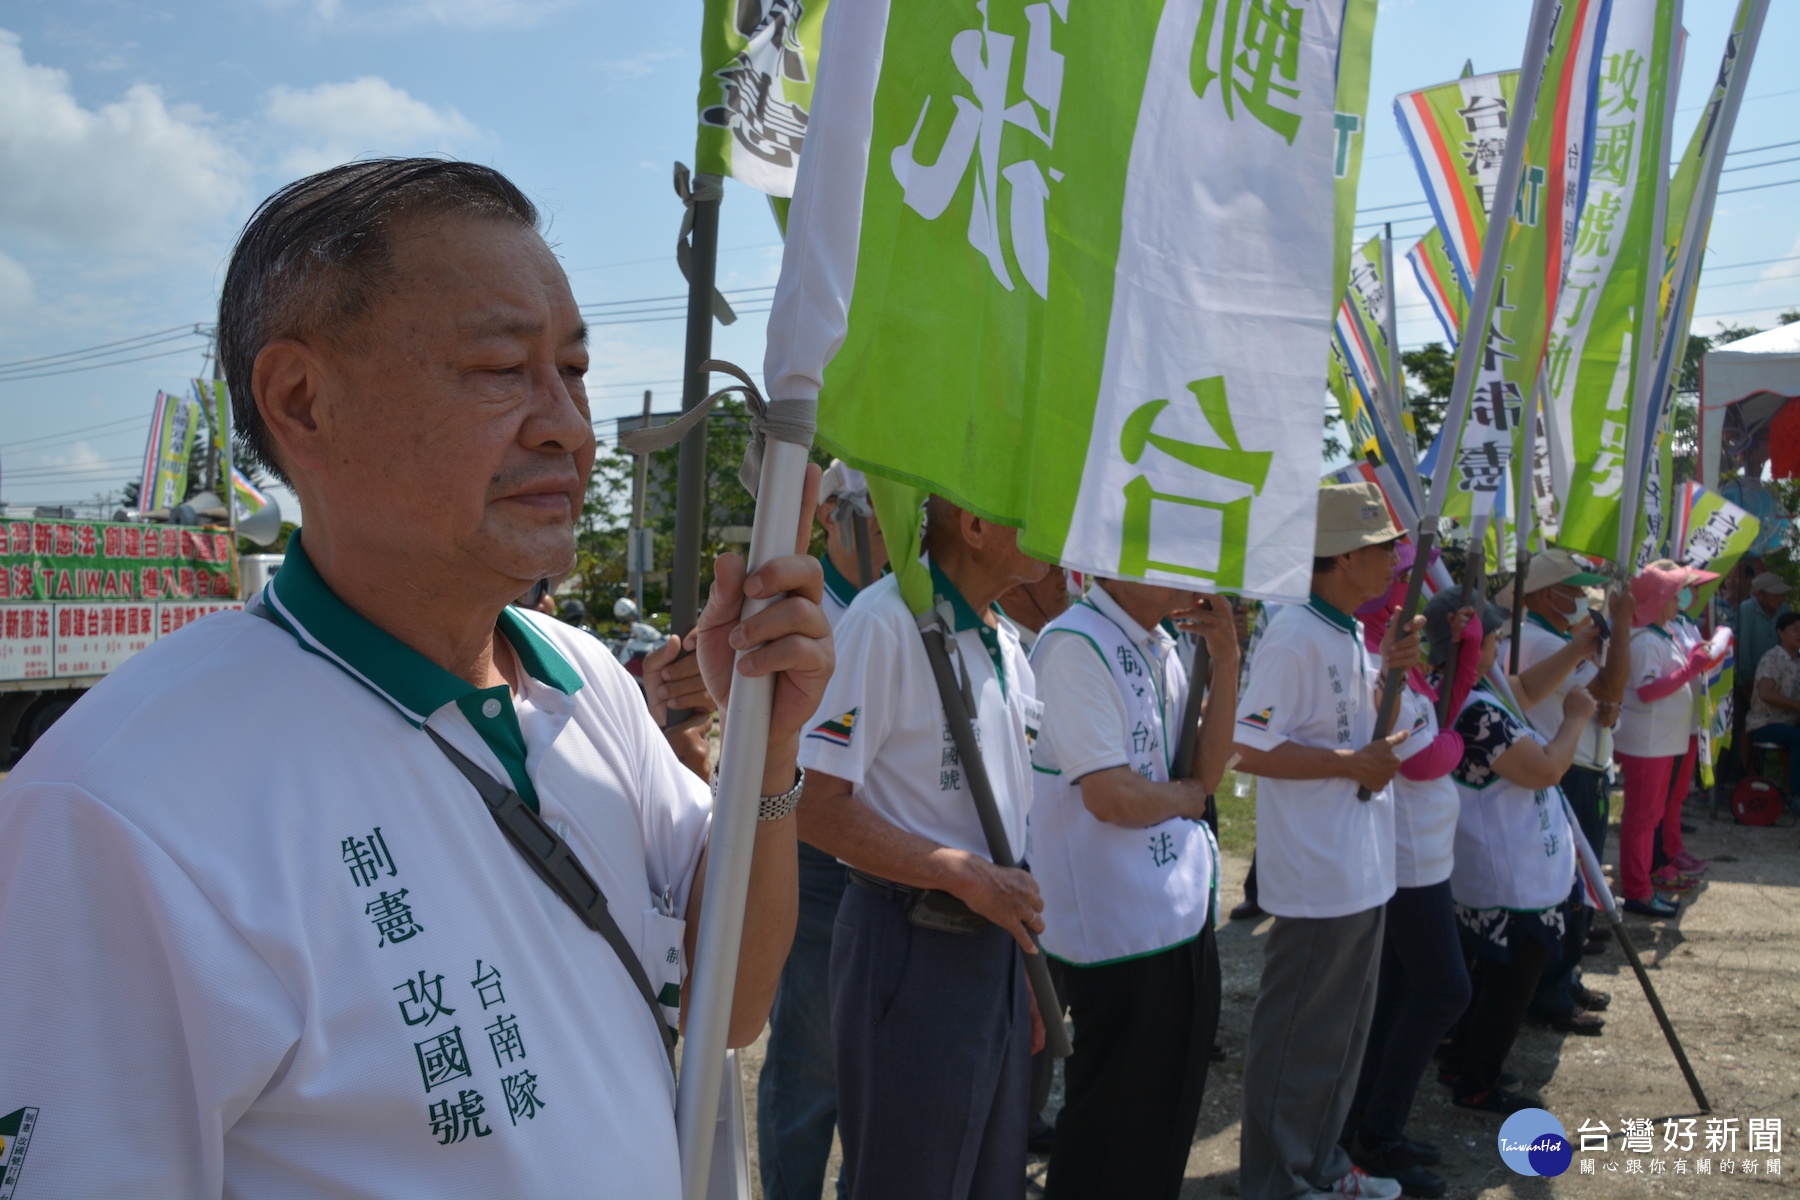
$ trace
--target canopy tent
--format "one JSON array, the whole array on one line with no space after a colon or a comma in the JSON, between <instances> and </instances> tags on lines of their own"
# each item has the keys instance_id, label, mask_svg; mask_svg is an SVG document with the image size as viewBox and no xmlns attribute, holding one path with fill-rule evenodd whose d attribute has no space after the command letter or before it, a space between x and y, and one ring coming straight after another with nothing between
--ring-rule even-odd
<instances>
[{"instance_id":1,"label":"canopy tent","mask_svg":"<svg viewBox=\"0 0 1800 1200\"><path fill-rule=\"evenodd\" d=\"M1768 434L1775 417L1789 401L1800 396L1800 322L1781 326L1713 349L1704 355L1701 385L1700 439L1702 482L1710 489L1717 489L1722 461L1734 468L1741 467L1748 455L1759 467L1768 456Z\"/></svg>"}]
</instances>

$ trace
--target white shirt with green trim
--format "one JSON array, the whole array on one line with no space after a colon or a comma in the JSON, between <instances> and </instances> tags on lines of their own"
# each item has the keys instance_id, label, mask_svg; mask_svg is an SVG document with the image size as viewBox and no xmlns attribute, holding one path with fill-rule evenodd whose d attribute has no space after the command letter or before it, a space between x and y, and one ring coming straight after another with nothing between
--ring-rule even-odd
<instances>
[{"instance_id":1,"label":"white shirt with green trim","mask_svg":"<svg viewBox=\"0 0 1800 1200\"><path fill-rule=\"evenodd\" d=\"M800 762L803 767L848 781L853 795L898 828L940 844L991 858L958 755L953 743L916 620L900 594L897 577L889 574L860 592L834 631L837 665L819 706L817 722L801 739ZM976 699L978 737L990 783L1015 859L1026 859L1026 817L1032 797L1029 743L1036 737L1041 711L1032 670L1008 621L986 626L942 575L934 570L934 585L954 611L958 655Z\"/></svg>"},{"instance_id":2,"label":"white shirt with green trim","mask_svg":"<svg viewBox=\"0 0 1800 1200\"><path fill-rule=\"evenodd\" d=\"M1643 701L1638 689L1685 668L1688 649L1663 627L1655 624L1632 629L1631 676L1622 702L1620 718L1612 737L1617 753L1638 757L1683 756L1694 731L1697 705L1694 684L1688 684L1655 701Z\"/></svg>"},{"instance_id":3,"label":"white shirt with green trim","mask_svg":"<svg viewBox=\"0 0 1800 1200\"><path fill-rule=\"evenodd\" d=\"M1599 667L1590 659L1584 659L1553 691L1525 712L1530 724L1546 738L1554 738L1562 722L1562 704L1568 692L1578 686L1588 686L1598 677ZM1557 630L1536 613L1527 612L1521 624L1520 655L1521 670L1527 670L1561 651L1569 644L1571 636ZM1611 728L1590 719L1579 739L1573 765L1586 769L1603 771L1610 767L1613 741ZM1509 663L1511 648L1509 639L1502 642L1497 662Z\"/></svg>"},{"instance_id":4,"label":"white shirt with green trim","mask_svg":"<svg viewBox=\"0 0 1800 1200\"><path fill-rule=\"evenodd\" d=\"M1216 847L1205 824L1175 817L1148 827L1127 827L1098 820L1084 802L1079 781L1097 771L1128 767L1152 782L1166 782L1189 686L1175 641L1160 625L1146 631L1098 586L1042 629L1032 657L1045 723L1033 751L1037 790L1032 812L1033 868L1045 902L1043 944L1048 954L1078 965L1097 965L1155 953L1192 940L1203 931L1215 877Z\"/></svg>"},{"instance_id":5,"label":"white shirt with green trim","mask_svg":"<svg viewBox=\"0 0 1800 1200\"><path fill-rule=\"evenodd\" d=\"M1265 910L1280 917L1331 918L1361 912L1385 903L1395 891L1395 826L1391 785L1362 802L1353 779L1288 780L1259 777L1256 788L1258 901ZM1358 622L1314 597L1308 604L1283 606L1273 617L1250 662L1247 684L1237 706L1236 742L1261 750L1272 750L1286 742L1317 748L1357 750L1373 740L1379 663L1365 648Z\"/></svg>"},{"instance_id":6,"label":"white shirt with green trim","mask_svg":"<svg viewBox=\"0 0 1800 1200\"><path fill-rule=\"evenodd\" d=\"M828 555L821 555L820 559L824 578L821 606L829 625L834 630L860 590L834 565Z\"/></svg>"},{"instance_id":7,"label":"white shirt with green trim","mask_svg":"<svg viewBox=\"0 0 1800 1200\"><path fill-rule=\"evenodd\" d=\"M0 786L0 915L10 967L0 973L0 1111L40 1110L18 1196L605 1196L636 1200L680 1195L671 1074L652 1015L613 950L534 874L421 723L539 805L607 894L612 913L665 997L675 1000L684 907L708 829L708 788L675 760L631 680L597 640L551 619L509 608L498 624L528 676L519 691L472 688L359 617L325 587L296 541L265 597L289 629L245 613L216 614L154 644L87 694Z\"/></svg>"}]
</instances>

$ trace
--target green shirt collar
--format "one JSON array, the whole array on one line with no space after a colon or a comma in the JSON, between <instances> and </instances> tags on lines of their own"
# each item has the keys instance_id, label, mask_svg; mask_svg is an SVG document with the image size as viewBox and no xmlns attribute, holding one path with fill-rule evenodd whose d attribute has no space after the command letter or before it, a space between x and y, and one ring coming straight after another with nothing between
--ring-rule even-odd
<instances>
[{"instance_id":1,"label":"green shirt collar","mask_svg":"<svg viewBox=\"0 0 1800 1200\"><path fill-rule=\"evenodd\" d=\"M1346 632L1355 633L1356 625L1354 618L1342 612L1324 600L1316 593L1312 593L1308 602L1308 607L1328 622Z\"/></svg>"},{"instance_id":2,"label":"green shirt collar","mask_svg":"<svg viewBox=\"0 0 1800 1200\"><path fill-rule=\"evenodd\" d=\"M536 793L525 770L525 746L507 686L481 689L437 665L352 610L326 584L304 551L301 532L295 531L280 570L264 591L265 602L304 648L327 659L391 705L410 724L421 729L433 712L454 702L503 763L518 793L536 809ZM584 686L580 673L510 605L501 614L496 624L530 677L570 696Z\"/></svg>"},{"instance_id":3,"label":"green shirt collar","mask_svg":"<svg viewBox=\"0 0 1800 1200\"><path fill-rule=\"evenodd\" d=\"M828 553L820 556L823 572L825 589L838 603L847 607L851 603L861 590L836 568Z\"/></svg>"},{"instance_id":4,"label":"green shirt collar","mask_svg":"<svg viewBox=\"0 0 1800 1200\"><path fill-rule=\"evenodd\" d=\"M1572 635L1557 629L1538 613L1534 611L1528 611L1525 615L1525 620L1567 642L1572 640Z\"/></svg>"},{"instance_id":5,"label":"green shirt collar","mask_svg":"<svg viewBox=\"0 0 1800 1200\"><path fill-rule=\"evenodd\" d=\"M976 631L992 662L1004 694L1008 686L1001 648L997 629L983 621L956 586L934 561L927 556L935 600L948 603L952 612L954 632ZM1001 612L995 604L992 611Z\"/></svg>"}]
</instances>

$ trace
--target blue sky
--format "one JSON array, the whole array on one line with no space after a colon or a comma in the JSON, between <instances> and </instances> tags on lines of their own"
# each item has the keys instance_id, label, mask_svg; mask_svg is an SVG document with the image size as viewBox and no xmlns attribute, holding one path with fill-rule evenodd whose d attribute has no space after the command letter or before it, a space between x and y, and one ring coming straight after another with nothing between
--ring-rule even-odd
<instances>
[{"instance_id":1,"label":"blue sky","mask_svg":"<svg viewBox=\"0 0 1800 1200\"><path fill-rule=\"evenodd\" d=\"M672 163L692 159L700 6L696 0L632 4L567 0L235 0L231 3L58 0L0 6L0 365L168 331L113 355L142 361L30 379L31 370L0 369L0 486L8 503L85 501L135 475L152 397L201 369L204 343L181 328L211 321L228 245L256 201L296 175L363 154L439 151L492 163L539 201L582 304L618 304L617 323L596 324L591 392L597 418L637 411L648 385L660 411L678 404L683 284L672 255L681 210L669 183ZM1383 0L1378 23L1361 205L1368 208L1417 202L1423 194L1391 118L1394 93L1455 77L1468 57L1481 72L1517 65L1530 5L1524 0ZM1761 324L1800 302L1800 185L1720 197L1695 329L1709 332L1717 318ZM720 286L742 295L738 325L715 332L715 352L760 372L766 299L778 273L781 248L762 196L728 182L721 227ZM1777 0L1770 13L1733 145L1740 150L1800 140L1800 86L1785 68L1800 57L1800 4ZM1684 22L1690 34L1675 134L1682 147L1717 65L1734 0L1688 0ZM1800 156L1800 145L1731 157L1724 188L1800 179L1800 164L1752 165ZM1403 267L1400 339L1410 346L1438 335ZM1367 215L1394 218L1402 248L1427 228L1420 204Z\"/></svg>"}]
</instances>

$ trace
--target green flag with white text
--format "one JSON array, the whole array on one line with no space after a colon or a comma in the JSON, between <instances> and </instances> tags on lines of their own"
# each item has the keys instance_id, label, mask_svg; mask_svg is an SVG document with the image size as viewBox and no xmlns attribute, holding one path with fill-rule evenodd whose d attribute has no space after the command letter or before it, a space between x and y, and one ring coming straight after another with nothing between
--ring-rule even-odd
<instances>
[{"instance_id":1,"label":"green flag with white text","mask_svg":"<svg viewBox=\"0 0 1800 1200\"><path fill-rule=\"evenodd\" d=\"M1618 508L1625 484L1626 444L1633 390L1640 355L1653 355L1653 348L1635 346L1638 310L1645 294L1645 270L1662 271L1663 246L1651 246L1653 213L1670 87L1675 0L1615 0L1601 57L1601 79L1588 198L1579 223L1567 285L1559 300L1545 359L1552 458L1563 503L1560 544L1610 560L1618 554Z\"/></svg>"},{"instance_id":2,"label":"green flag with white text","mask_svg":"<svg viewBox=\"0 0 1800 1200\"><path fill-rule=\"evenodd\" d=\"M1021 545L1032 554L1090 572L1293 600L1309 591L1333 273L1336 100L1344 0L1177 0L1129 5L1070 0L896 4L840 5L827 27L821 75L773 314L765 373L772 399L819 397L819 441L856 467L940 494L980 515L1021 528Z\"/></svg>"},{"instance_id":3,"label":"green flag with white text","mask_svg":"<svg viewBox=\"0 0 1800 1200\"><path fill-rule=\"evenodd\" d=\"M773 197L790 197L809 119L827 0L706 0L703 21L696 172L704 174L728 175Z\"/></svg>"}]
</instances>

